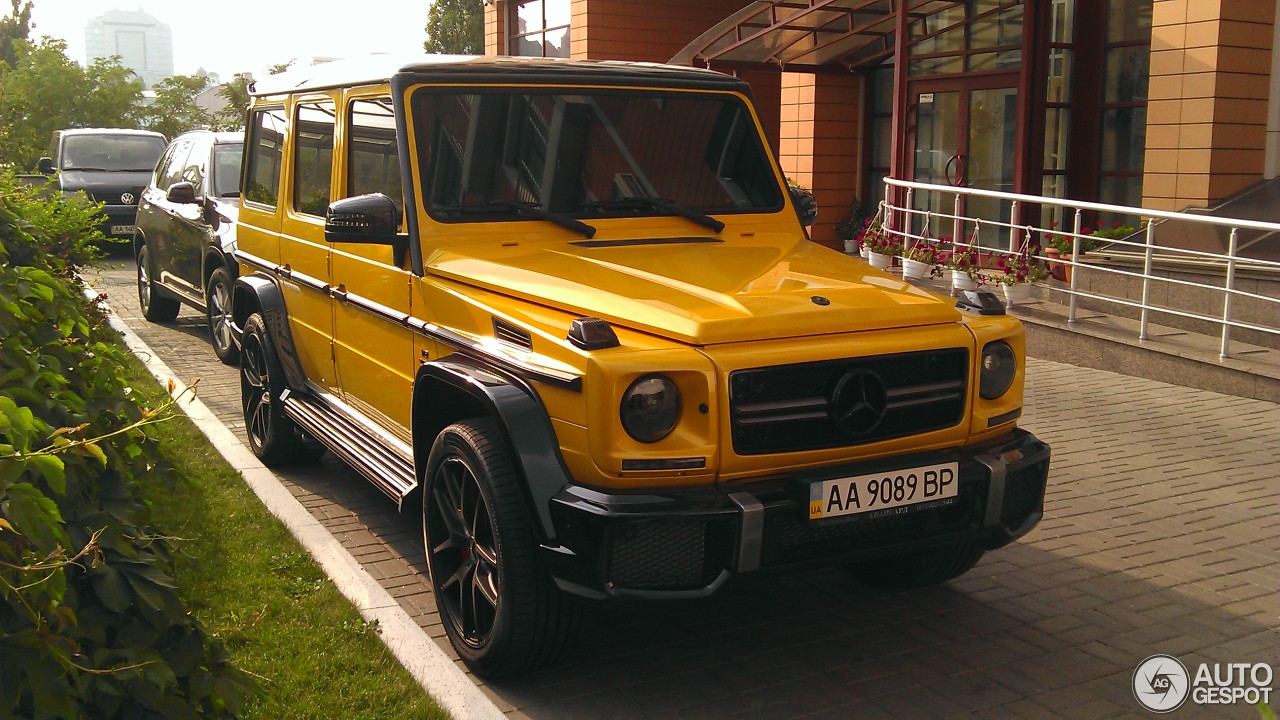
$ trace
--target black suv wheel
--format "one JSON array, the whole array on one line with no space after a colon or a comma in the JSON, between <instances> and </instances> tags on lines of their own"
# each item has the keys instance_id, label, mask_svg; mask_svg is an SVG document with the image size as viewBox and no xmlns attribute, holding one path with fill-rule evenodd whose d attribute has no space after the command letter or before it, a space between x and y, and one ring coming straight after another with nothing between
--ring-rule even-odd
<instances>
[{"instance_id":1,"label":"black suv wheel","mask_svg":"<svg viewBox=\"0 0 1280 720\"><path fill-rule=\"evenodd\" d=\"M206 310L212 345L216 355L224 364L233 365L239 360L240 352L233 339L232 328L231 289L232 285L230 273L225 267L218 267L211 274L206 284Z\"/></svg>"},{"instance_id":2,"label":"black suv wheel","mask_svg":"<svg viewBox=\"0 0 1280 720\"><path fill-rule=\"evenodd\" d=\"M537 541L518 481L492 420L474 419L447 427L435 440L427 463L424 502L424 534L430 577L445 629L461 658L478 675L493 677L522 673L556 661L575 640L580 620L579 607L560 592L536 556Z\"/></svg>"},{"instance_id":3,"label":"black suv wheel","mask_svg":"<svg viewBox=\"0 0 1280 720\"><path fill-rule=\"evenodd\" d=\"M286 388L283 371L261 315L256 313L246 320L242 338L241 377L242 407L250 448L265 465L272 467L284 466L313 460L323 453L322 446L306 442L296 424L285 414L279 398Z\"/></svg>"},{"instance_id":4,"label":"black suv wheel","mask_svg":"<svg viewBox=\"0 0 1280 720\"><path fill-rule=\"evenodd\" d=\"M144 243L139 246L136 258L138 296L141 310L145 319L151 322L168 322L176 318L179 312L180 304L177 300L164 296L157 291L154 281L152 261L148 246Z\"/></svg>"}]
</instances>

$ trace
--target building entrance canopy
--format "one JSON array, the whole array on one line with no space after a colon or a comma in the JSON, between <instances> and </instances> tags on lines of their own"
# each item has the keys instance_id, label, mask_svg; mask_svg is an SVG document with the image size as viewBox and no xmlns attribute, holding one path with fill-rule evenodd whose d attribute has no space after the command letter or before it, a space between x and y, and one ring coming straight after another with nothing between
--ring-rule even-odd
<instances>
[{"instance_id":1,"label":"building entrance canopy","mask_svg":"<svg viewBox=\"0 0 1280 720\"><path fill-rule=\"evenodd\" d=\"M908 18L929 15L964 3L951 0L756 0L729 16L694 40L669 61L673 64L719 68L763 66L790 71L815 71L835 67L849 70L878 62L893 55L898 12L904 4Z\"/></svg>"}]
</instances>

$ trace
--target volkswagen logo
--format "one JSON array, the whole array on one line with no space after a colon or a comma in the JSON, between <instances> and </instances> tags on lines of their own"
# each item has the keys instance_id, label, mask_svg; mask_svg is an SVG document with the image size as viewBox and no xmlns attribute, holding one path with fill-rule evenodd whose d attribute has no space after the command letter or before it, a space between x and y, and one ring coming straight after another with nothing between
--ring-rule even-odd
<instances>
[{"instance_id":1,"label":"volkswagen logo","mask_svg":"<svg viewBox=\"0 0 1280 720\"><path fill-rule=\"evenodd\" d=\"M855 437L868 434L878 426L884 416L887 404L887 393L882 379L874 372L864 369L856 369L847 373L838 381L830 402L829 411L834 422L847 434Z\"/></svg>"},{"instance_id":2,"label":"volkswagen logo","mask_svg":"<svg viewBox=\"0 0 1280 720\"><path fill-rule=\"evenodd\" d=\"M133 205L136 199L134 194L129 192L124 192L120 197L121 203L127 205Z\"/></svg>"}]
</instances>

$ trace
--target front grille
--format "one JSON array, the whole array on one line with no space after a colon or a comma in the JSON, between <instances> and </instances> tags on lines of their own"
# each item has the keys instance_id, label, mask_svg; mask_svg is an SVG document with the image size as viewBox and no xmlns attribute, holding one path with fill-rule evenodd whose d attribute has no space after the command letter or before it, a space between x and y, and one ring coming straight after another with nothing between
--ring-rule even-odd
<instances>
[{"instance_id":1,"label":"front grille","mask_svg":"<svg viewBox=\"0 0 1280 720\"><path fill-rule=\"evenodd\" d=\"M739 456L858 445L951 427L963 419L968 373L968 350L961 348L939 350L807 363L735 371L730 374L729 385L733 447ZM847 393L841 388L849 384L860 386ZM856 403L859 398L866 399L865 407ZM855 409L866 417L854 416Z\"/></svg>"},{"instance_id":2,"label":"front grille","mask_svg":"<svg viewBox=\"0 0 1280 720\"><path fill-rule=\"evenodd\" d=\"M1028 515L1038 507L1044 495L1048 459L1017 470L1007 476L1000 518L1001 524L1010 529L1015 529L1025 521Z\"/></svg>"},{"instance_id":3,"label":"front grille","mask_svg":"<svg viewBox=\"0 0 1280 720\"><path fill-rule=\"evenodd\" d=\"M100 202L107 205L122 205L122 195L127 192L133 195L133 202L128 204L135 206L138 204L143 188L125 190L95 193L85 191L85 193L92 202Z\"/></svg>"},{"instance_id":4,"label":"front grille","mask_svg":"<svg viewBox=\"0 0 1280 720\"><path fill-rule=\"evenodd\" d=\"M784 505L766 514L762 566L769 567L831 558L952 533L981 528L986 502L988 482L981 470L967 476L962 472L959 494L954 503L944 507L898 515L864 518L856 516L815 522L808 519L792 505Z\"/></svg>"},{"instance_id":5,"label":"front grille","mask_svg":"<svg viewBox=\"0 0 1280 720\"><path fill-rule=\"evenodd\" d=\"M710 584L731 563L734 546L733 539L737 520L676 519L649 519L626 522L611 528L608 541L610 565L606 578L619 588L641 590L675 590L703 588Z\"/></svg>"}]
</instances>

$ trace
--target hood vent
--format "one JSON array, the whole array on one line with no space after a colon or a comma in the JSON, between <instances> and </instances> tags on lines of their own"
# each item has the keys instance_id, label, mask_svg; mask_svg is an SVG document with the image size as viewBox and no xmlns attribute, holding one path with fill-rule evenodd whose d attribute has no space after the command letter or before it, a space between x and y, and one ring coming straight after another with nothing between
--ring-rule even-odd
<instances>
[{"instance_id":1,"label":"hood vent","mask_svg":"<svg viewBox=\"0 0 1280 720\"><path fill-rule=\"evenodd\" d=\"M495 338L502 342L523 350L531 352L533 350L532 339L530 333L504 320L494 317L493 322L494 334Z\"/></svg>"}]
</instances>

